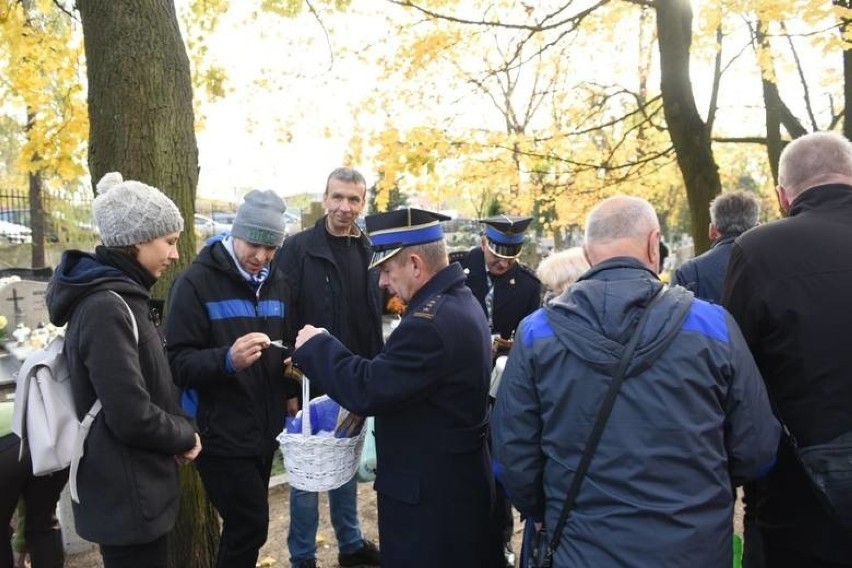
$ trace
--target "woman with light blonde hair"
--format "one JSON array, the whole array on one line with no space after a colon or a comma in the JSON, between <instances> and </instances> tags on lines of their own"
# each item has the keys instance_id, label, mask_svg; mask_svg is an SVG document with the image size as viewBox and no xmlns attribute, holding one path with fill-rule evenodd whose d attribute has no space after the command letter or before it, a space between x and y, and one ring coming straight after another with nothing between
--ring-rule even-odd
<instances>
[{"instance_id":1,"label":"woman with light blonde hair","mask_svg":"<svg viewBox=\"0 0 852 568\"><path fill-rule=\"evenodd\" d=\"M577 246L552 254L541 261L536 271L537 276L546 288L545 302L561 294L583 274L590 268L582 247Z\"/></svg>"}]
</instances>

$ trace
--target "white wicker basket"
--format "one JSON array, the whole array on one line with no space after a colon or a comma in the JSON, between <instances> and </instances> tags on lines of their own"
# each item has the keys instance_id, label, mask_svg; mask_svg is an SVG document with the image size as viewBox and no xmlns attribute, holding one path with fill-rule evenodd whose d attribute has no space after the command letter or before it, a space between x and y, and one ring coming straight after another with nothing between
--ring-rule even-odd
<instances>
[{"instance_id":1,"label":"white wicker basket","mask_svg":"<svg viewBox=\"0 0 852 568\"><path fill-rule=\"evenodd\" d=\"M335 489L343 485L354 477L359 465L366 432L366 428L362 426L359 434L351 438L339 438L332 436L317 436L311 434L310 413L308 402L303 402L302 421L302 433L289 433L285 430L277 438L280 445L289 483L293 487L306 491L317 492ZM309 380L304 376L302 383L302 401L309 401Z\"/></svg>"}]
</instances>

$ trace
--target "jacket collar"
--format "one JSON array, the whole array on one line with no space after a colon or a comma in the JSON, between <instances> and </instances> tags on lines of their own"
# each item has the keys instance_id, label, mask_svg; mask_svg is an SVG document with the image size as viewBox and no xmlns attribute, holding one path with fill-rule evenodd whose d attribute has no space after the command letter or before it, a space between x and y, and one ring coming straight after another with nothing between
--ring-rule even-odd
<instances>
[{"instance_id":1,"label":"jacket collar","mask_svg":"<svg viewBox=\"0 0 852 568\"><path fill-rule=\"evenodd\" d=\"M789 210L788 214L789 218L813 209L832 208L844 205L852 205L852 186L841 184L830 184L826 185L818 186L806 190L795 198Z\"/></svg>"},{"instance_id":2,"label":"jacket collar","mask_svg":"<svg viewBox=\"0 0 852 568\"><path fill-rule=\"evenodd\" d=\"M465 280L465 275L458 263L452 263L433 276L421 289L417 291L411 300L406 310L406 314L414 313L426 300L436 294L444 292L456 286L463 285Z\"/></svg>"},{"instance_id":3,"label":"jacket collar","mask_svg":"<svg viewBox=\"0 0 852 568\"><path fill-rule=\"evenodd\" d=\"M327 258L332 260L332 253L326 235L327 235L326 222L327 215L324 215L316 221L312 229L310 229L306 241L306 249L310 254ZM362 248L369 252L370 242L364 231L360 231L358 237L352 236Z\"/></svg>"}]
</instances>

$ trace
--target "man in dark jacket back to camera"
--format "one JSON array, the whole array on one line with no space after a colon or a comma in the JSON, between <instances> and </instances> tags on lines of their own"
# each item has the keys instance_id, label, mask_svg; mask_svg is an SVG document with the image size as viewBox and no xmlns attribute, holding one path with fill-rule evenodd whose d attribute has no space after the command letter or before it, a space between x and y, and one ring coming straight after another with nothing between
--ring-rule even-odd
<instances>
[{"instance_id":1,"label":"man in dark jacket back to camera","mask_svg":"<svg viewBox=\"0 0 852 568\"><path fill-rule=\"evenodd\" d=\"M196 464L207 493L222 518L223 526L217 561L217 568L253 568L268 531L268 487L277 435L284 429L288 407L295 413L295 400L299 387L296 381L284 376L283 360L290 354L269 344L271 339L293 340L288 318L289 293L282 274L269 264L284 237L284 202L273 190L248 192L236 216L230 235L212 239L174 284L166 330L168 354L176 384L197 393L197 421L204 449Z\"/></svg>"},{"instance_id":2,"label":"man in dark jacket back to camera","mask_svg":"<svg viewBox=\"0 0 852 568\"><path fill-rule=\"evenodd\" d=\"M342 167L332 171L327 180L323 201L326 213L314 226L287 239L273 262L287 279L295 312L294 329L310 324L327 329L356 354L369 358L374 356L382 349L381 298L377 275L368 271L370 257L369 240L355 223L365 204L366 182L363 176L354 169ZM357 508L357 482L354 477L349 482L329 492L329 510L339 549L339 565L344 566L380 566L380 557L376 545L362 537ZM290 522L288 545L292 565L296 568L312 568L316 566L316 534L318 526L318 494L290 487ZM311 381L311 398L325 394L317 388L319 382Z\"/></svg>"},{"instance_id":3,"label":"man in dark jacket back to camera","mask_svg":"<svg viewBox=\"0 0 852 568\"><path fill-rule=\"evenodd\" d=\"M761 226L737 238L732 250L722 302L739 322L782 420L803 447L827 442L852 429L852 351L849 347L850 316L852 312L852 144L839 134L823 132L807 135L791 142L780 155L777 193L779 203L788 218ZM762 536L767 568L852 566L852 534L822 509L807 478L785 442L780 451L778 465L768 477L756 483L757 520Z\"/></svg>"},{"instance_id":4,"label":"man in dark jacket back to camera","mask_svg":"<svg viewBox=\"0 0 852 568\"><path fill-rule=\"evenodd\" d=\"M737 236L758 225L761 205L753 193L745 191L733 191L721 194L711 201L710 208L711 221L708 230L712 244L710 250L686 262L675 271L675 283L689 289L699 298L716 303L720 303L726 271L732 245Z\"/></svg>"},{"instance_id":5,"label":"man in dark jacket back to camera","mask_svg":"<svg viewBox=\"0 0 852 568\"><path fill-rule=\"evenodd\" d=\"M765 473L773 463L780 433L757 368L733 318L722 307L698 300L681 287L666 290L651 309L602 436L554 555L554 566L584 566L729 567L732 563L733 485ZM605 200L593 209L586 223L585 249L592 268L565 293L521 322L498 393L492 421L493 448L503 473L503 482L518 510L553 530L613 374L640 317L663 287L656 274L659 264L659 224L651 204L639 198L620 196Z\"/></svg>"}]
</instances>

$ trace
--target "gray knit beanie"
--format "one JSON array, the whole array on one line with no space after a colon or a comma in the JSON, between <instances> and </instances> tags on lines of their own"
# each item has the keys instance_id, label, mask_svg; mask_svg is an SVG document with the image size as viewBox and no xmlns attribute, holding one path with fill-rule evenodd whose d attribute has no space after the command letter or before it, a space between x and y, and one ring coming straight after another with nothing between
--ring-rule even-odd
<instances>
[{"instance_id":1,"label":"gray knit beanie","mask_svg":"<svg viewBox=\"0 0 852 568\"><path fill-rule=\"evenodd\" d=\"M278 247L282 245L285 235L285 220L283 215L286 210L285 202L273 190L252 190L245 196L243 204L239 208L231 230L232 236L257 245Z\"/></svg>"},{"instance_id":2,"label":"gray knit beanie","mask_svg":"<svg viewBox=\"0 0 852 568\"><path fill-rule=\"evenodd\" d=\"M144 243L170 233L183 231L184 221L175 203L158 189L137 181L125 180L119 172L106 173L97 184L97 195L93 203L93 214L103 244L107 246L126 246Z\"/></svg>"}]
</instances>

